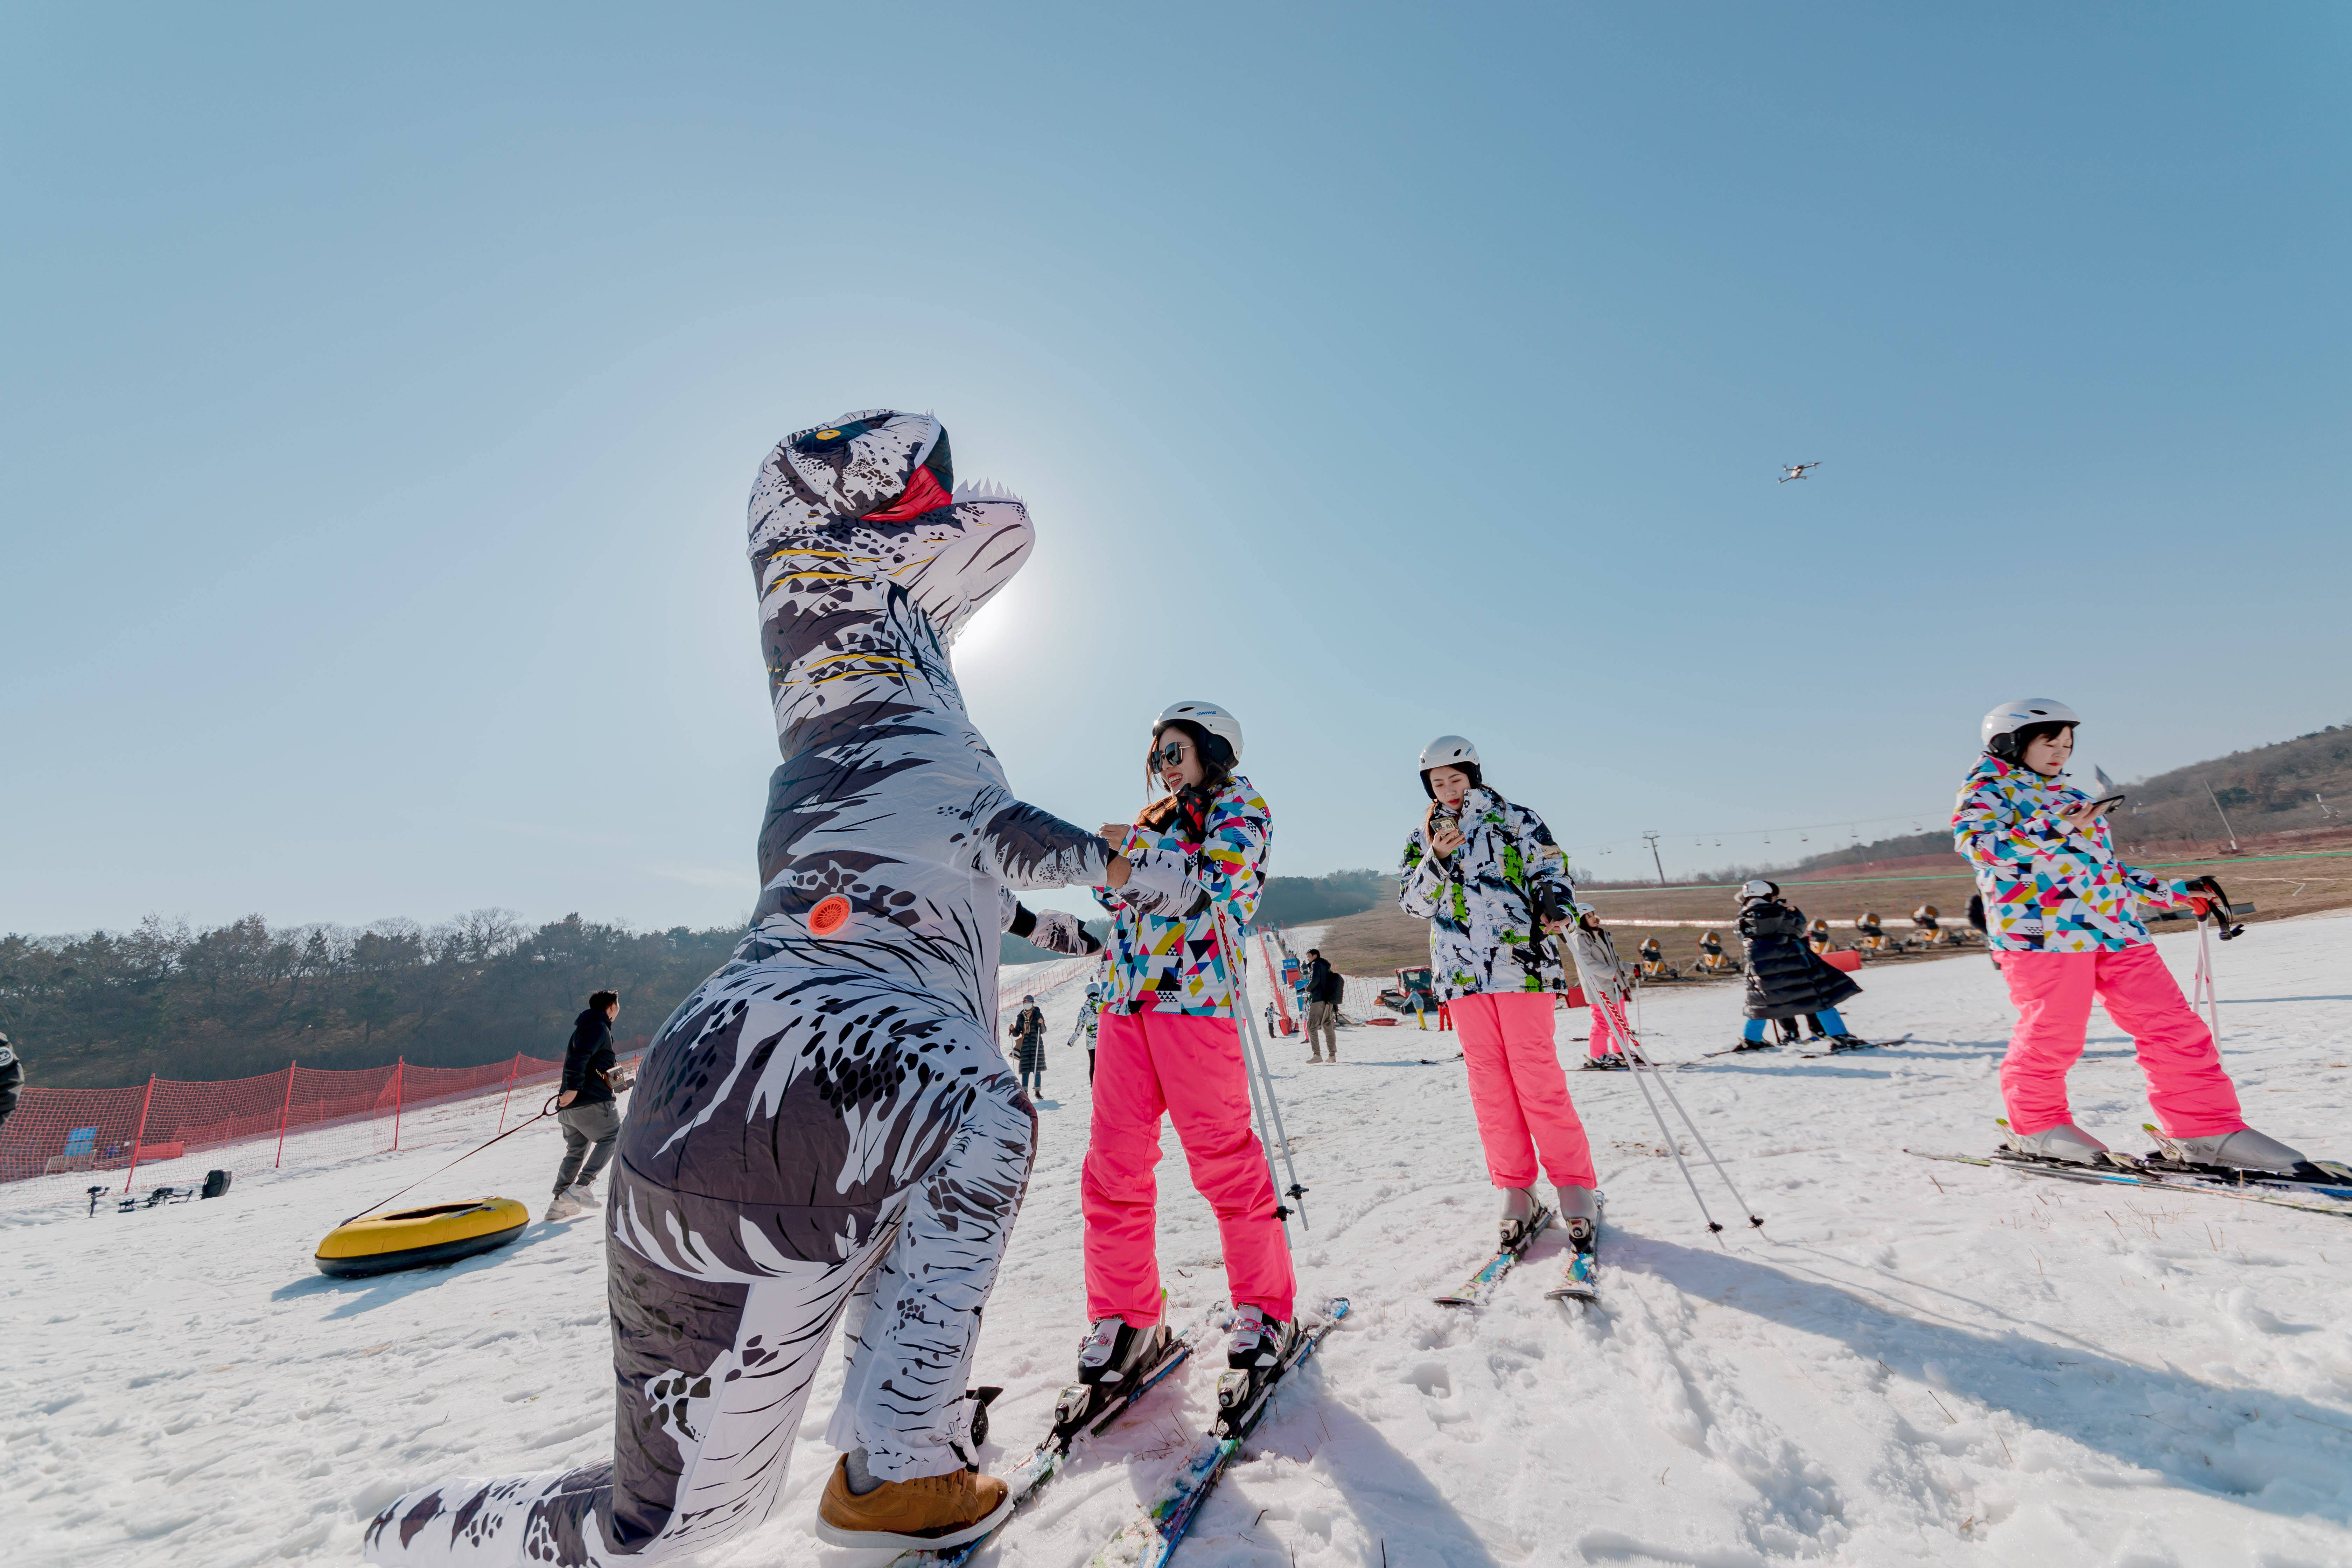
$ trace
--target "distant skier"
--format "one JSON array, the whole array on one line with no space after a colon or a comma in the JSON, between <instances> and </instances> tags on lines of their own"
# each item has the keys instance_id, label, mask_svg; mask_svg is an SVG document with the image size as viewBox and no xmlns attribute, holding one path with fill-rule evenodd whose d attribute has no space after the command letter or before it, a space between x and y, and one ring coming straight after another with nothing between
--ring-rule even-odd
<instances>
[{"instance_id":1,"label":"distant skier","mask_svg":"<svg viewBox=\"0 0 2352 1568\"><path fill-rule=\"evenodd\" d=\"M1833 1046L1858 1047L1868 1043L1850 1034L1835 1005L1861 992L1860 985L1813 952L1808 941L1809 926L1802 911L1781 899L1780 887L1768 879L1752 879L1740 887L1737 931L1743 943L1746 969L1746 1020L1738 1050L1771 1048L1780 1042L1766 1040L1768 1020L1790 1020L1811 1014Z\"/></svg>"},{"instance_id":2,"label":"distant skier","mask_svg":"<svg viewBox=\"0 0 2352 1568\"><path fill-rule=\"evenodd\" d=\"M1406 914L1429 921L1432 977L1439 1001L1448 1004L1463 1045L1469 1090L1492 1184L1504 1193L1499 1226L1504 1247L1513 1247L1540 1206L1533 1193L1538 1160L1554 1184L1559 1217L1570 1226L1597 1225L1600 1214L1589 1140L1571 1101L1555 1043L1555 1013L1565 984L1557 947L1545 940L1549 910L1565 917L1575 909L1574 889L1553 837L1539 816L1485 785L1477 751L1465 738L1448 734L1432 742L1420 756L1420 780L1431 803L1402 852L1398 905Z\"/></svg>"},{"instance_id":3,"label":"distant skier","mask_svg":"<svg viewBox=\"0 0 2352 1568\"><path fill-rule=\"evenodd\" d=\"M1592 993L1601 989L1622 1016L1629 1017L1634 980L1640 972L1638 965L1622 960L1597 911L1590 906L1579 906L1577 921L1567 936L1590 1010L1586 1069L1622 1069L1630 1068L1626 1046L1615 1034L1601 998Z\"/></svg>"},{"instance_id":4,"label":"distant skier","mask_svg":"<svg viewBox=\"0 0 2352 1568\"><path fill-rule=\"evenodd\" d=\"M1019 1074L1023 1089L1043 1093L1045 1020L1033 995L1024 994L1022 1007L1015 1013L1008 1032L1017 1044Z\"/></svg>"},{"instance_id":5,"label":"distant skier","mask_svg":"<svg viewBox=\"0 0 2352 1568\"><path fill-rule=\"evenodd\" d=\"M1092 1328L1079 1355L1079 1383L1114 1385L1151 1363L1169 1342L1154 1241L1162 1119L1173 1121L1196 1188L1215 1212L1235 1323L1228 1342L1228 1365L1266 1378L1292 1341L1296 1281L1266 1157L1250 1122L1250 1099L1239 1033L1239 937L1260 903L1271 832L1270 807L1237 769L1244 744L1239 722L1219 705L1180 701L1160 714L1146 754L1147 778L1169 792L1140 813L1132 826L1107 823L1101 831L1136 867L1126 888L1095 889L1114 918L1089 1138L1081 1176L1085 1280Z\"/></svg>"},{"instance_id":6,"label":"distant skier","mask_svg":"<svg viewBox=\"0 0 2352 1568\"><path fill-rule=\"evenodd\" d=\"M2077 1163L2102 1163L2107 1146L2073 1122L2064 1079L2083 1051L2093 1001L2133 1037L2157 1121L2184 1161L2223 1168L2288 1172L2303 1161L2301 1153L2248 1127L2207 1025L2190 1005L2154 947L2136 906L2192 907L2203 915L2210 879L2167 882L2117 861L2101 801L2062 782L2080 718L2054 699L2021 699L1993 709L1980 722L1984 756L1963 784L1952 825L1957 849L1975 865L1989 939L2020 1015L2000 1076L2011 1148L2021 1153Z\"/></svg>"},{"instance_id":7,"label":"distant skier","mask_svg":"<svg viewBox=\"0 0 2352 1568\"><path fill-rule=\"evenodd\" d=\"M1088 1082L1093 1085L1099 1031L1099 1020L1104 1003L1105 987L1099 980L1088 984L1066 1045L1073 1044L1083 1035L1088 1053Z\"/></svg>"}]
</instances>

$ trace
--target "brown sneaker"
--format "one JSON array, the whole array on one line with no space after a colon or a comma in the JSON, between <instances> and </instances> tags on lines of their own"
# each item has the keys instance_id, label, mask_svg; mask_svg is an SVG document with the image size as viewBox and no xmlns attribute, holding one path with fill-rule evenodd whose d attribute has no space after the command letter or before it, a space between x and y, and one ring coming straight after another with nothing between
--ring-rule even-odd
<instances>
[{"instance_id":1,"label":"brown sneaker","mask_svg":"<svg viewBox=\"0 0 2352 1568\"><path fill-rule=\"evenodd\" d=\"M1009 1489L1004 1480L963 1469L903 1482L884 1481L872 1492L858 1496L849 1491L845 1456L839 1459L821 1498L815 1533L826 1543L855 1547L935 1548L969 1543L993 1530L1012 1510Z\"/></svg>"}]
</instances>

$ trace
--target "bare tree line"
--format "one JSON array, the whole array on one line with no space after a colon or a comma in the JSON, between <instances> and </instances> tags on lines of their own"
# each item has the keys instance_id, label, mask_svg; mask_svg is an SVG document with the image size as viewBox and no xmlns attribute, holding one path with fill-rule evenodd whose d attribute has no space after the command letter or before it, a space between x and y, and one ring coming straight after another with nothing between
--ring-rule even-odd
<instances>
[{"instance_id":1,"label":"bare tree line","mask_svg":"<svg viewBox=\"0 0 2352 1568\"><path fill-rule=\"evenodd\" d=\"M294 1058L318 1068L375 1066L399 1056L420 1065L465 1066L515 1054L560 1057L571 1022L591 990L607 986L624 994L623 1039L651 1032L689 990L725 960L741 933L739 927L642 932L572 915L530 929L512 911L492 907L430 926L399 918L356 927L320 924L270 926L259 914L205 928L152 915L130 931L57 936L0 935L0 1023L26 1058L33 1081L54 1087L100 1087L141 1081L151 1073L184 1079L271 1072Z\"/></svg>"}]
</instances>

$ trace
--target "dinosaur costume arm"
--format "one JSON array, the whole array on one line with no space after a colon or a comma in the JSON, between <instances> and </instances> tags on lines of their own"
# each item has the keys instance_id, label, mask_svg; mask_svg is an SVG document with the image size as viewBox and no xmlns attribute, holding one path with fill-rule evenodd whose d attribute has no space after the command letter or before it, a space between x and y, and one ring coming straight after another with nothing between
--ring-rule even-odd
<instances>
[{"instance_id":1,"label":"dinosaur costume arm","mask_svg":"<svg viewBox=\"0 0 2352 1568\"><path fill-rule=\"evenodd\" d=\"M987 816L978 839L981 866L1011 889L1101 884L1106 880L1113 851L1098 835L1085 830L1024 803L1011 800Z\"/></svg>"}]
</instances>

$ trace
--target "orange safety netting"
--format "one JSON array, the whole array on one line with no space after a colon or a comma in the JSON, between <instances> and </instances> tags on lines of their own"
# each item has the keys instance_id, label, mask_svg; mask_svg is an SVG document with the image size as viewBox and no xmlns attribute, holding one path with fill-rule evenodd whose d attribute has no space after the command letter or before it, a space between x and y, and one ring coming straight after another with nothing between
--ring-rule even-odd
<instances>
[{"instance_id":1,"label":"orange safety netting","mask_svg":"<svg viewBox=\"0 0 2352 1568\"><path fill-rule=\"evenodd\" d=\"M295 1063L274 1073L239 1079L185 1081L153 1078L143 1086L108 1089L24 1089L16 1110L0 1127L0 1183L48 1174L126 1169L125 1191L140 1165L165 1163L233 1144L270 1143L273 1166L287 1162L289 1136L342 1127L354 1130L357 1137L336 1141L331 1156L399 1149L404 1122L416 1138L418 1114L459 1102L498 1099L502 1129L518 1089L538 1089L561 1076L562 1062L518 1055L477 1068L444 1068L404 1064L357 1070L309 1069ZM429 1113L424 1120L426 1136L446 1117ZM541 1096L525 1097L528 1115Z\"/></svg>"}]
</instances>

